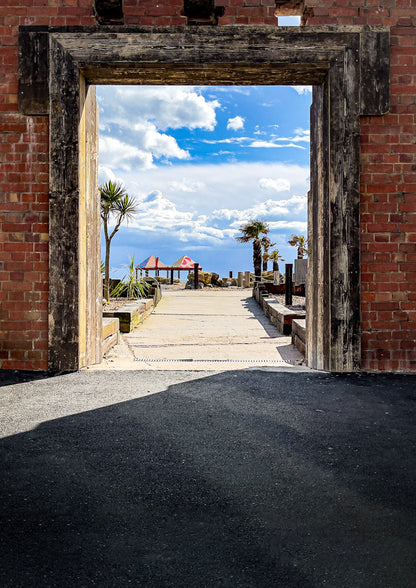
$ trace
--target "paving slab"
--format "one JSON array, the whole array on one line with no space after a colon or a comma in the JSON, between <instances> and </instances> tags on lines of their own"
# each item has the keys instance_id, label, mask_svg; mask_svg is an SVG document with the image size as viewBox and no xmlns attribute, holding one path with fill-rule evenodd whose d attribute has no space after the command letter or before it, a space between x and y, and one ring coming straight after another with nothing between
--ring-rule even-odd
<instances>
[{"instance_id":1,"label":"paving slab","mask_svg":"<svg viewBox=\"0 0 416 588\"><path fill-rule=\"evenodd\" d=\"M162 300L148 318L130 333L122 335L121 343L110 351L99 366L93 366L87 369L195 370L242 369L265 366L278 368L307 369L303 364L303 357L292 344L290 336L283 336L264 315L261 309L251 295L251 290L243 289L220 289L186 290L164 290Z\"/></svg>"}]
</instances>

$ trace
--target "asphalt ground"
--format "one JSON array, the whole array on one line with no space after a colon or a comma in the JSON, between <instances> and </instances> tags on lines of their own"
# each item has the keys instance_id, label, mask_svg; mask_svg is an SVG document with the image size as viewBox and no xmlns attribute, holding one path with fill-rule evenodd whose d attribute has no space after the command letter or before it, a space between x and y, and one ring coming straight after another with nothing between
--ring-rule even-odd
<instances>
[{"instance_id":1,"label":"asphalt ground","mask_svg":"<svg viewBox=\"0 0 416 588\"><path fill-rule=\"evenodd\" d=\"M416 376L392 375L341 375L251 369L223 372L83 372L52 377L14 372L0 372L0 469L1 473L0 580L1 587L215 587L313 587L414 588L416 584L416 446L415 422Z\"/></svg>"}]
</instances>

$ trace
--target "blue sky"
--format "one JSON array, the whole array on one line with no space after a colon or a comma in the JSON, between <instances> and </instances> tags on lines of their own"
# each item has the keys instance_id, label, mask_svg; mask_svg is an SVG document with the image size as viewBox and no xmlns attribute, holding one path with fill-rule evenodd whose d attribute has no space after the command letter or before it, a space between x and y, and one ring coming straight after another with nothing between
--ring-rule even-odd
<instances>
[{"instance_id":1,"label":"blue sky","mask_svg":"<svg viewBox=\"0 0 416 588\"><path fill-rule=\"evenodd\" d=\"M133 222L123 226L112 242L111 255L112 276L119 276L132 255L138 263L153 253L168 265L184 254L189 255L205 269L226 276L230 269L234 272L252 270L252 246L237 243L235 239L240 225L253 218L265 219L271 227L270 237L287 262L292 262L297 252L286 243L292 234L306 234L307 207L306 198L309 187L309 110L311 99L311 87L234 86L208 87L144 86L98 86L97 93L100 115L100 139L99 184L109 179L121 181L129 194L136 197L139 211Z\"/></svg>"}]
</instances>

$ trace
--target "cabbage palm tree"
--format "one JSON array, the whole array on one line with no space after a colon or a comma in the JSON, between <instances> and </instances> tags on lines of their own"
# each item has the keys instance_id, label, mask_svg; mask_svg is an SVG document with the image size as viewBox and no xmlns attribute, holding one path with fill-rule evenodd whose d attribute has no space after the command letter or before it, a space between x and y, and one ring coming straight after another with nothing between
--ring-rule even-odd
<instances>
[{"instance_id":1,"label":"cabbage palm tree","mask_svg":"<svg viewBox=\"0 0 416 588\"><path fill-rule=\"evenodd\" d=\"M256 281L260 281L261 277L262 253L262 245L260 235L262 234L266 235L269 231L269 228L266 222L258 219L251 220L247 223L240 226L241 235L237 236L236 239L238 242L245 243L252 241L253 245L253 261L255 277Z\"/></svg>"},{"instance_id":2,"label":"cabbage palm tree","mask_svg":"<svg viewBox=\"0 0 416 588\"><path fill-rule=\"evenodd\" d=\"M278 250L274 250L269 256L269 260L270 258L273 262L273 272L278 271L279 271L279 266L278 264L279 260L284 261L284 258L280 255Z\"/></svg>"},{"instance_id":3,"label":"cabbage palm tree","mask_svg":"<svg viewBox=\"0 0 416 588\"><path fill-rule=\"evenodd\" d=\"M297 259L303 259L304 255L308 253L306 246L307 244L307 240L303 235L295 236L297 235L292 235L290 240L287 242L292 246L298 247L297 248Z\"/></svg>"},{"instance_id":4,"label":"cabbage palm tree","mask_svg":"<svg viewBox=\"0 0 416 588\"><path fill-rule=\"evenodd\" d=\"M104 279L104 297L108 300L110 296L109 288L110 258L110 252L111 242L114 236L118 231L123 220L129 221L133 218L137 210L135 199L128 195L121 183L109 181L99 186L101 205L101 217L103 225L105 240L105 257L104 268L105 272ZM109 224L112 219L114 222L114 229L109 233Z\"/></svg>"}]
</instances>

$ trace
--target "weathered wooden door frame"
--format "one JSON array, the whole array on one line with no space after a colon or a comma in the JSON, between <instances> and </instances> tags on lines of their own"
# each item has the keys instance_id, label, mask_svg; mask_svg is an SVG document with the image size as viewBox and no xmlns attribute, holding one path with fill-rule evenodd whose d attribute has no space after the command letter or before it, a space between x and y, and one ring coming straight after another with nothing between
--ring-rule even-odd
<instances>
[{"instance_id":1,"label":"weathered wooden door frame","mask_svg":"<svg viewBox=\"0 0 416 588\"><path fill-rule=\"evenodd\" d=\"M389 35L386 29L353 27L297 28L232 26L186 28L118 27L22 28L20 35L20 110L27 114L44 114L50 116L50 315L49 358L51 370L75 370L82 367L80 348L80 247L79 228L80 188L80 121L85 89L94 84L135 84L314 85L314 98L311 113L312 140L311 157L311 183L308 226L310 241L307 314L307 362L310 367L340 372L358 370L360 366L359 161L360 115L378 115L387 111L388 102ZM65 279L57 275L57 268L67 268Z\"/></svg>"}]
</instances>

